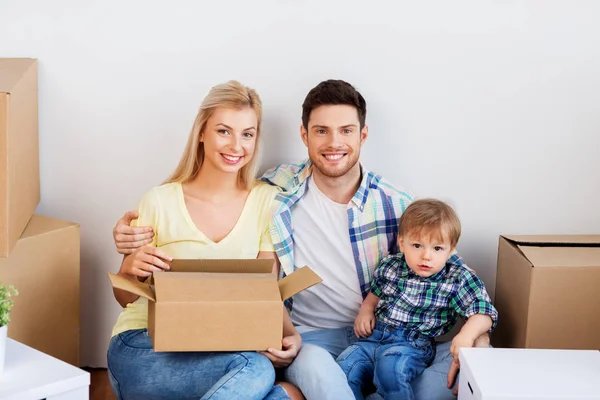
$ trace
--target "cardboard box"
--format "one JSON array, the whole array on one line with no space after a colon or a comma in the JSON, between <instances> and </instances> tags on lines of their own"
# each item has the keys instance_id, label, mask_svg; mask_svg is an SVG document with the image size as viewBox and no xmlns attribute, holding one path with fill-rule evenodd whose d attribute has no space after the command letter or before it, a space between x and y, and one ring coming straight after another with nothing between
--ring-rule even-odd
<instances>
[{"instance_id":1,"label":"cardboard box","mask_svg":"<svg viewBox=\"0 0 600 400\"><path fill-rule=\"evenodd\" d=\"M26 227L40 200L39 156L38 133L38 100L37 61L33 59L0 59L0 257L7 257Z\"/></svg>"},{"instance_id":2,"label":"cardboard box","mask_svg":"<svg viewBox=\"0 0 600 400\"><path fill-rule=\"evenodd\" d=\"M532 236L504 235L499 238L498 266L496 282L495 305L499 313L499 324L492 336L492 344L497 347L564 349L585 349L596 350L600 349L600 235L548 235Z\"/></svg>"},{"instance_id":3,"label":"cardboard box","mask_svg":"<svg viewBox=\"0 0 600 400\"><path fill-rule=\"evenodd\" d=\"M79 366L80 312L80 225L35 214L31 219L9 258L0 259L0 281L6 284L12 284L19 290L19 295L14 298L15 304L11 314L11 321L8 326L8 336L13 339L75 366Z\"/></svg>"},{"instance_id":4,"label":"cardboard box","mask_svg":"<svg viewBox=\"0 0 600 400\"><path fill-rule=\"evenodd\" d=\"M591 350L556 350L522 349L466 348L460 348L459 357L461 367L458 400L562 400L593 399L600 400L600 385L597 380L600 375L600 352Z\"/></svg>"},{"instance_id":5,"label":"cardboard box","mask_svg":"<svg viewBox=\"0 0 600 400\"><path fill-rule=\"evenodd\" d=\"M148 329L155 351L244 351L265 350L269 348L281 349L283 314L283 301L322 281L309 267L303 267L279 281L272 271L273 260L256 259L220 260L175 260L170 263L171 271L154 272L149 283L134 282L114 274L109 274L113 286L149 299L148 316Z\"/></svg>"}]
</instances>

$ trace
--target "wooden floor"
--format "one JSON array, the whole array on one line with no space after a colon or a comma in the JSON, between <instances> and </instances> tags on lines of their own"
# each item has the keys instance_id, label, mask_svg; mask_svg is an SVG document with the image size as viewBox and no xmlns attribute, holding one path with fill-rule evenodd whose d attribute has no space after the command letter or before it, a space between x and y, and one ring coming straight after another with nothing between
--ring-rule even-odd
<instances>
[{"instance_id":1,"label":"wooden floor","mask_svg":"<svg viewBox=\"0 0 600 400\"><path fill-rule=\"evenodd\" d=\"M83 368L87 371L90 372L91 376L90 395L90 400L116 400L116 399L111 390L106 369L98 368Z\"/></svg>"}]
</instances>

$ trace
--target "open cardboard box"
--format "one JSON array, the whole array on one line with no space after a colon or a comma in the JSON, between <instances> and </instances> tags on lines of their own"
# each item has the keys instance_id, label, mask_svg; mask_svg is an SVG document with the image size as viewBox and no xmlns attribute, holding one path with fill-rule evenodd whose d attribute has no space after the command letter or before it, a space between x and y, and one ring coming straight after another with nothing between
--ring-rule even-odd
<instances>
[{"instance_id":1,"label":"open cardboard box","mask_svg":"<svg viewBox=\"0 0 600 400\"><path fill-rule=\"evenodd\" d=\"M495 298L495 305L501 317L497 328L492 335L492 346L499 347L561 349L583 349L600 350L600 235L502 235L499 239L499 246Z\"/></svg>"},{"instance_id":2,"label":"open cardboard box","mask_svg":"<svg viewBox=\"0 0 600 400\"><path fill-rule=\"evenodd\" d=\"M278 281L273 269L273 259L248 259L226 260L221 259L179 260L170 262L170 271L155 272L146 283L131 281L114 274L109 274L113 287L148 298L148 329L155 351L256 351L270 348L281 349L283 314L283 301L323 280L306 266Z\"/></svg>"}]
</instances>

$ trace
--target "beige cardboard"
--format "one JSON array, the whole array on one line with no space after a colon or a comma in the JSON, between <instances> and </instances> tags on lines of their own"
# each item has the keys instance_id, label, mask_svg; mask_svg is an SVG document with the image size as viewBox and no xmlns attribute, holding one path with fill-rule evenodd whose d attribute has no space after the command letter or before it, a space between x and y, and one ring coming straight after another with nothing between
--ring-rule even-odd
<instances>
[{"instance_id":1,"label":"beige cardboard","mask_svg":"<svg viewBox=\"0 0 600 400\"><path fill-rule=\"evenodd\" d=\"M80 314L79 308L80 282L80 246L79 225L39 215L34 214L9 258L0 258L0 281L6 284L13 284L19 291L19 295L14 298L16 304L11 312L11 321L8 327L8 337L76 366L79 366Z\"/></svg>"},{"instance_id":2,"label":"beige cardboard","mask_svg":"<svg viewBox=\"0 0 600 400\"><path fill-rule=\"evenodd\" d=\"M37 61L33 59L0 59L0 257L7 257L26 227L40 200L38 125L38 104Z\"/></svg>"},{"instance_id":3,"label":"beige cardboard","mask_svg":"<svg viewBox=\"0 0 600 400\"><path fill-rule=\"evenodd\" d=\"M171 271L155 272L148 283L134 282L114 274L109 274L113 286L149 299L148 316L148 328L155 351L242 351L265 350L269 348L281 349L283 314L283 305L282 301L307 288L322 281L309 267L304 267L278 282L275 274L271 272L273 268L273 260L248 260L174 260L170 263Z\"/></svg>"},{"instance_id":4,"label":"beige cardboard","mask_svg":"<svg viewBox=\"0 0 600 400\"><path fill-rule=\"evenodd\" d=\"M600 239L600 235L558 235L524 236L500 236L499 243L498 264L495 303L500 316L498 327L492 337L492 344L497 347L539 348L558 349L600 349Z\"/></svg>"}]
</instances>

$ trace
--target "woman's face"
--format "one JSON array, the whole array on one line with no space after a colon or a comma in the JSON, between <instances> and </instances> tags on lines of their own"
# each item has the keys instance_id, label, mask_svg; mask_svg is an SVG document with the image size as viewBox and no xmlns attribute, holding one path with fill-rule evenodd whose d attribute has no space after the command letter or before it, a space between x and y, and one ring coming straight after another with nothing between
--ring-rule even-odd
<instances>
[{"instance_id":1,"label":"woman's face","mask_svg":"<svg viewBox=\"0 0 600 400\"><path fill-rule=\"evenodd\" d=\"M217 108L213 112L206 124L200 140L204 145L204 163L210 164L213 168L225 172L236 173L252 159L255 150L258 126L258 120L255 111L251 108Z\"/></svg>"}]
</instances>

